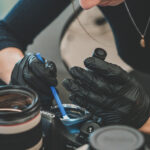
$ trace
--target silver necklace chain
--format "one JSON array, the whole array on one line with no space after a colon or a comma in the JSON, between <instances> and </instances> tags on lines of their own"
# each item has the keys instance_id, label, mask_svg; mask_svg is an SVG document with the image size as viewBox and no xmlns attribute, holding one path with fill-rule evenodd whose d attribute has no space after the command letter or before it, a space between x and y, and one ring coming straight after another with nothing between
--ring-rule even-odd
<instances>
[{"instance_id":1,"label":"silver necklace chain","mask_svg":"<svg viewBox=\"0 0 150 150\"><path fill-rule=\"evenodd\" d=\"M149 15L148 22L147 22L143 35L142 33L136 24L134 19L130 11L126 2L125 0L124 3L130 18L133 24L138 32L141 36L143 39L145 36L150 22L150 17Z\"/></svg>"}]
</instances>

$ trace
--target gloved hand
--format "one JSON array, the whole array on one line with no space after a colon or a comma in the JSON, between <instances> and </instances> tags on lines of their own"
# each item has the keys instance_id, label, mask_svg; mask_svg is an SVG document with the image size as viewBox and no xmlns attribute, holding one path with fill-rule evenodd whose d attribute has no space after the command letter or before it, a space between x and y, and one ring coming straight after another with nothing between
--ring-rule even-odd
<instances>
[{"instance_id":1,"label":"gloved hand","mask_svg":"<svg viewBox=\"0 0 150 150\"><path fill-rule=\"evenodd\" d=\"M51 61L49 61L43 58L45 63L44 63L37 59L35 54L31 53L25 55L24 58L17 63L16 64L12 72L11 76L11 80L10 84L15 85L22 85L33 89L38 94L41 101L41 103L44 109L49 108L49 107L52 103L53 96L50 89L50 86L55 86L57 85L57 81L56 77L57 72L55 64Z\"/></svg>"},{"instance_id":2,"label":"gloved hand","mask_svg":"<svg viewBox=\"0 0 150 150\"><path fill-rule=\"evenodd\" d=\"M94 52L94 57L87 58L84 62L85 65L88 70L83 69L79 67L74 67L69 70L74 79L65 79L63 82L64 87L71 92L70 99L75 103L79 105L88 109L93 115L97 117L97 122L101 116L102 120L101 125L105 126L106 125L122 124L132 126L136 128L139 128L146 122L150 115L150 99L144 90L135 79L128 74L128 73L118 66L104 61L106 54L103 49L99 49Z\"/></svg>"}]
</instances>

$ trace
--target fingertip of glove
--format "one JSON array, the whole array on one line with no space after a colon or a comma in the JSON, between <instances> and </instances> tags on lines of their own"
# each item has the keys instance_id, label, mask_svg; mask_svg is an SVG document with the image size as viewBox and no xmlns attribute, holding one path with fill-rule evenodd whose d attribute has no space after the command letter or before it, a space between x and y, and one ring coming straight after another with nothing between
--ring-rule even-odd
<instances>
[{"instance_id":1,"label":"fingertip of glove","mask_svg":"<svg viewBox=\"0 0 150 150\"><path fill-rule=\"evenodd\" d=\"M94 62L95 64L95 58L94 57L90 57L86 59L85 58L84 63L86 67L90 67L93 66Z\"/></svg>"},{"instance_id":2,"label":"fingertip of glove","mask_svg":"<svg viewBox=\"0 0 150 150\"><path fill-rule=\"evenodd\" d=\"M96 48L94 51L93 56L94 57L104 60L105 60L105 59L107 55L106 51L104 49L100 48Z\"/></svg>"},{"instance_id":3,"label":"fingertip of glove","mask_svg":"<svg viewBox=\"0 0 150 150\"><path fill-rule=\"evenodd\" d=\"M74 67L72 67L69 71L71 75L74 75L78 73L78 72L82 72L83 70L84 69L76 66Z\"/></svg>"},{"instance_id":4,"label":"fingertip of glove","mask_svg":"<svg viewBox=\"0 0 150 150\"><path fill-rule=\"evenodd\" d=\"M78 86L75 82L74 80L70 79L64 79L63 83L61 84L69 91L73 91L74 92L79 91L79 87Z\"/></svg>"},{"instance_id":5,"label":"fingertip of glove","mask_svg":"<svg viewBox=\"0 0 150 150\"><path fill-rule=\"evenodd\" d=\"M55 63L54 62L45 60L45 67L49 69L49 71L55 73L56 74L57 73L57 69Z\"/></svg>"},{"instance_id":6,"label":"fingertip of glove","mask_svg":"<svg viewBox=\"0 0 150 150\"><path fill-rule=\"evenodd\" d=\"M69 69L70 74L71 73L72 73L79 67L75 66Z\"/></svg>"},{"instance_id":7,"label":"fingertip of glove","mask_svg":"<svg viewBox=\"0 0 150 150\"><path fill-rule=\"evenodd\" d=\"M65 79L62 81L62 85L67 89L69 89L71 83L71 79Z\"/></svg>"}]
</instances>

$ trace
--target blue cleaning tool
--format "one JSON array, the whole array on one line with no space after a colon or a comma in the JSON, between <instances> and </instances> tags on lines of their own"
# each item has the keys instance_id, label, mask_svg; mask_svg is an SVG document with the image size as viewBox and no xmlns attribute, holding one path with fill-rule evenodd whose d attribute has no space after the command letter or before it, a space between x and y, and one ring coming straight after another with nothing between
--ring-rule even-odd
<instances>
[{"instance_id":1,"label":"blue cleaning tool","mask_svg":"<svg viewBox=\"0 0 150 150\"><path fill-rule=\"evenodd\" d=\"M63 104L62 104L58 94L55 88L56 87L51 86L50 88L52 92L57 104L60 111L62 115L62 119L61 120L65 126L69 129L68 127L75 125L82 122L83 120L84 122L84 119L76 118L69 118L69 117L66 112L64 108ZM44 63L44 61L40 54L41 53L36 53L36 55L37 59L38 59L42 62ZM75 130L75 131L72 132L79 132Z\"/></svg>"},{"instance_id":2,"label":"blue cleaning tool","mask_svg":"<svg viewBox=\"0 0 150 150\"><path fill-rule=\"evenodd\" d=\"M68 120L69 122L70 119L66 113L66 112L62 104L58 94L55 88L56 87L51 86L50 88L56 101L56 102L61 113L64 120L65 118L66 122ZM40 54L41 53L36 53L36 57L42 62L44 63L44 61Z\"/></svg>"}]
</instances>

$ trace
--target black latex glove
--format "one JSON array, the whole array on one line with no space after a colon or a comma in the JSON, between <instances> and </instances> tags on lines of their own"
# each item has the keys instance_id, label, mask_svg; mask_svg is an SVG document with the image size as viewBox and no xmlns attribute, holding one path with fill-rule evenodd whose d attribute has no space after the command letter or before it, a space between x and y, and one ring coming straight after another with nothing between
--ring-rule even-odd
<instances>
[{"instance_id":1,"label":"black latex glove","mask_svg":"<svg viewBox=\"0 0 150 150\"><path fill-rule=\"evenodd\" d=\"M30 53L26 55L25 56L25 57L17 63L16 64L12 72L10 85L11 84L16 85L22 85L31 88L35 91L36 91L39 96L42 105L45 109L49 107L50 106L52 102L53 96L50 89L50 86L55 86L57 85L57 81L56 76L57 72L55 64L51 61L49 61L43 58L43 59L45 63L42 62L36 58L35 54L31 53Z\"/></svg>"},{"instance_id":2,"label":"black latex glove","mask_svg":"<svg viewBox=\"0 0 150 150\"><path fill-rule=\"evenodd\" d=\"M97 49L94 54L94 57L87 58L84 62L85 65L88 70L83 69L79 67L74 67L69 70L74 79L67 79L62 82L65 88L71 92L70 99L75 103L79 105L88 109L93 115L93 116L97 116L97 119L102 118L102 125L123 124L139 128L146 122L150 115L150 99L144 90L135 79L128 74L128 73L118 66L104 61L106 54L103 49Z\"/></svg>"}]
</instances>

